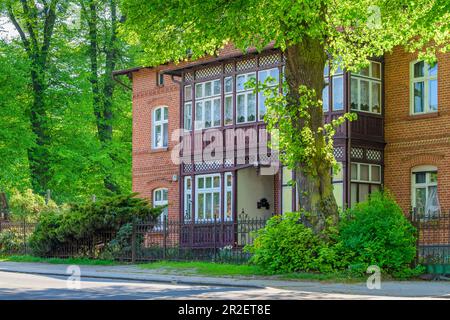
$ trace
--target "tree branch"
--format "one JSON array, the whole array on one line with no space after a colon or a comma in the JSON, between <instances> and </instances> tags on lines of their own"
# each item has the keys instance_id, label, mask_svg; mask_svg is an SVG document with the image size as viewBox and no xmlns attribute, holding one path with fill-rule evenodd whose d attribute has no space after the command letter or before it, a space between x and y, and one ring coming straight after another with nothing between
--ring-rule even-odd
<instances>
[{"instance_id":1,"label":"tree branch","mask_svg":"<svg viewBox=\"0 0 450 320\"><path fill-rule=\"evenodd\" d=\"M22 41L26 51L29 55L31 54L30 43L22 28L18 22L14 14L13 10L11 6L8 6L7 11L8 16L11 21L18 32Z\"/></svg>"}]
</instances>

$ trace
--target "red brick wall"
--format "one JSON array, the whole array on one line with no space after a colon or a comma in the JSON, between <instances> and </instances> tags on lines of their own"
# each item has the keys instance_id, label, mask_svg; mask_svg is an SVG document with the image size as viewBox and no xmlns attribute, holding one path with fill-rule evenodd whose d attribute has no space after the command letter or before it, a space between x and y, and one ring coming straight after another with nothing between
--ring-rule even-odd
<instances>
[{"instance_id":1,"label":"red brick wall","mask_svg":"<svg viewBox=\"0 0 450 320\"><path fill-rule=\"evenodd\" d=\"M407 53L401 48L396 48L392 53L385 56L385 137L387 144L385 150L385 186L392 191L400 205L406 211L411 207L411 168L420 165L435 165L438 169L438 191L441 208L447 213L450 209L450 81L449 77L450 71L450 54L438 54L438 115L410 116L410 63L418 58L416 54Z\"/></svg>"}]
</instances>

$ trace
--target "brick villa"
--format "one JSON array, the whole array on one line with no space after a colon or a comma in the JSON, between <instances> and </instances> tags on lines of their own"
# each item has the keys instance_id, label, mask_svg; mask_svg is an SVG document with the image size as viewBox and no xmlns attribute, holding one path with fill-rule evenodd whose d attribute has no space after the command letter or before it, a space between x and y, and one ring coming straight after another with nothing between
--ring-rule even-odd
<instances>
[{"instance_id":1,"label":"brick villa","mask_svg":"<svg viewBox=\"0 0 450 320\"><path fill-rule=\"evenodd\" d=\"M133 80L133 191L152 200L154 205L168 204L167 220L193 225L216 219L223 222L237 221L243 217L257 217L266 218L272 215L295 210L297 206L295 188L287 183L294 177L288 169L282 168L272 174L262 173L274 160L273 154L263 148L266 140L263 118L265 112L264 97L245 87L244 82L253 77L262 82L269 76L278 80L283 70L283 56L277 49L269 48L260 53L250 51L245 54L228 45L215 57L206 57L196 61L116 71L115 77L126 75ZM335 155L342 169L333 176L334 191L338 204L344 208L364 199L372 192L384 187L392 191L405 213L414 208L431 215L450 211L450 81L447 77L450 73L450 54L438 54L438 64L432 67L417 59L417 54L405 53L402 48L396 48L393 52L371 62L368 68L354 74L340 70L331 76L326 66L323 77L328 84L323 93L325 122L351 111L358 113L358 120L341 126L335 136ZM207 148L210 137L205 137L213 127L225 139L227 132L239 130L245 137L233 136L233 155L230 159L224 153L219 160L205 161L195 150ZM185 136L193 138L182 147L190 149L189 162L179 164L172 161L172 153L180 142L171 135L182 127ZM259 153L256 160L247 155L238 161L238 150L248 151L250 139L256 139ZM245 131L258 132L256 137Z\"/></svg>"}]
</instances>

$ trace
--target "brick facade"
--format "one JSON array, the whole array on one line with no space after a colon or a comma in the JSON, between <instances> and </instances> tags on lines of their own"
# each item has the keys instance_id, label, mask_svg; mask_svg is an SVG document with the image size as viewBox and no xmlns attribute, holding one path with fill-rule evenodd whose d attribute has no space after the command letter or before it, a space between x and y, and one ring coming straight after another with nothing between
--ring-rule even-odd
<instances>
[{"instance_id":1,"label":"brick facade","mask_svg":"<svg viewBox=\"0 0 450 320\"><path fill-rule=\"evenodd\" d=\"M411 209L411 171L415 166L424 165L435 165L438 170L438 193L442 211L447 213L450 209L450 80L448 76L450 72L450 54L438 54L438 112L434 114L414 116L410 114L410 62L417 60L417 54L406 53L402 48L396 48L392 53L385 56L385 138L386 142L385 155L385 187L390 189L405 212Z\"/></svg>"}]
</instances>

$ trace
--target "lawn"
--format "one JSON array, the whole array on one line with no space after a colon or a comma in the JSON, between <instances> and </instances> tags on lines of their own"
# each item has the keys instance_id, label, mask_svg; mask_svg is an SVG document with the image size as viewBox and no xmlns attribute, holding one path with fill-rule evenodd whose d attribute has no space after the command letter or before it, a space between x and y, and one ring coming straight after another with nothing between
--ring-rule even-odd
<instances>
[{"instance_id":1,"label":"lawn","mask_svg":"<svg viewBox=\"0 0 450 320\"><path fill-rule=\"evenodd\" d=\"M0 256L0 262L4 261L17 262L30 262L41 263L62 264L86 265L117 265L118 263L112 260L105 260L82 258L44 258L27 255L14 255L10 256Z\"/></svg>"}]
</instances>

